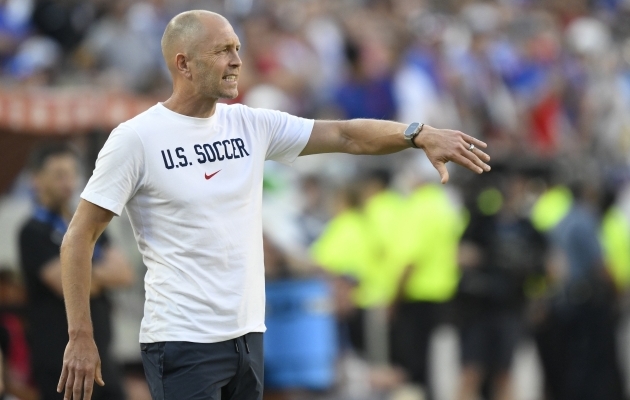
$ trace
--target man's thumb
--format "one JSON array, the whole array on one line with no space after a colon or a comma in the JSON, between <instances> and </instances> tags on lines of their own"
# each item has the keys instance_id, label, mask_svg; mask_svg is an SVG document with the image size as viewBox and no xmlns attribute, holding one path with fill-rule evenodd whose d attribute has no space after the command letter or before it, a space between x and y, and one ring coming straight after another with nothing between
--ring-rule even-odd
<instances>
[{"instance_id":1,"label":"man's thumb","mask_svg":"<svg viewBox=\"0 0 630 400\"><path fill-rule=\"evenodd\" d=\"M102 377L101 364L100 360L96 368L96 374L95 379L96 383L100 386L104 386L105 384Z\"/></svg>"},{"instance_id":2,"label":"man's thumb","mask_svg":"<svg viewBox=\"0 0 630 400\"><path fill-rule=\"evenodd\" d=\"M449 178L449 174L445 164L442 162L436 162L434 165L435 169L436 168L440 175L442 184L446 184L448 182Z\"/></svg>"}]
</instances>

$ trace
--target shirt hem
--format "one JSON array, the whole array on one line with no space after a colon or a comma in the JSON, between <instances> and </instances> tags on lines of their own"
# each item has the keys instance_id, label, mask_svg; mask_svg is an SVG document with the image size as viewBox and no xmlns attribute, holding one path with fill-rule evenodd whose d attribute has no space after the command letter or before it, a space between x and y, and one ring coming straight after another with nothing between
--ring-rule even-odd
<instances>
[{"instance_id":1,"label":"shirt hem","mask_svg":"<svg viewBox=\"0 0 630 400\"><path fill-rule=\"evenodd\" d=\"M154 335L145 333L141 333L139 339L139 343L146 343L169 342L181 341L195 343L216 343L231 340L242 336L249 333L263 333L267 330L264 325L251 329L247 329L222 335L191 335L191 332L162 332Z\"/></svg>"}]
</instances>

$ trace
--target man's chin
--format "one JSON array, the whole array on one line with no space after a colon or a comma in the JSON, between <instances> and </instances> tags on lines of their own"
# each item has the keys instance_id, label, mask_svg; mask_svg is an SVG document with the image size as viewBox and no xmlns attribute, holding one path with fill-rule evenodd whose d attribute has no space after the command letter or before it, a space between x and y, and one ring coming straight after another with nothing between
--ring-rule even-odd
<instances>
[{"instance_id":1,"label":"man's chin","mask_svg":"<svg viewBox=\"0 0 630 400\"><path fill-rule=\"evenodd\" d=\"M226 91L221 93L220 98L223 99L229 99L229 100L237 98L239 93L237 89L233 89L235 90Z\"/></svg>"}]
</instances>

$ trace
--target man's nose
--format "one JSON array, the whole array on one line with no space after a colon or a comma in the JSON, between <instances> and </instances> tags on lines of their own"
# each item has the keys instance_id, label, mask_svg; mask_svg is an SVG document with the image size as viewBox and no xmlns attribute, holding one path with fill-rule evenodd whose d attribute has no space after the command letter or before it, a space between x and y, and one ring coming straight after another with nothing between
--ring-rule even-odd
<instances>
[{"instance_id":1,"label":"man's nose","mask_svg":"<svg viewBox=\"0 0 630 400\"><path fill-rule=\"evenodd\" d=\"M233 55L230 61L230 65L234 67L239 67L242 65L242 61L240 58L239 54L235 51L234 50Z\"/></svg>"}]
</instances>

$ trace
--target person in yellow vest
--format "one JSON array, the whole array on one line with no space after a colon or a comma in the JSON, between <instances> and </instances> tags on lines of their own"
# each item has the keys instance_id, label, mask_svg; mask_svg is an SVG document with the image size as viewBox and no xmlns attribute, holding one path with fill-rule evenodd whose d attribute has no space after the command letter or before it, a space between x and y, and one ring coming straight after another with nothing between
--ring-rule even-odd
<instances>
[{"instance_id":1,"label":"person in yellow vest","mask_svg":"<svg viewBox=\"0 0 630 400\"><path fill-rule=\"evenodd\" d=\"M363 215L374 251L374 257L367 269L364 277L367 287L359 302L366 307L383 307L389 305L394 299L396 292L400 270L399 265L401 261L397 232L404 218L404 199L400 194L390 188L391 176L390 171L379 169L370 171L365 178L361 180Z\"/></svg>"},{"instance_id":2,"label":"person in yellow vest","mask_svg":"<svg viewBox=\"0 0 630 400\"><path fill-rule=\"evenodd\" d=\"M370 293L366 285L366 274L370 264L376 257L376 249L361 208L361 193L359 185L351 184L337 192L336 196L334 217L330 220L320 236L312 245L310 249L314 261L335 277L342 277L356 284L352 294L354 304L358 307L345 315L348 328L349 340L353 348L360 351L364 349L363 330L363 318L361 310L367 303Z\"/></svg>"},{"instance_id":3,"label":"person in yellow vest","mask_svg":"<svg viewBox=\"0 0 630 400\"><path fill-rule=\"evenodd\" d=\"M399 273L396 237L393 233L397 228L403 204L402 196L389 188L391 177L387 170L372 170L346 190L338 212L312 247L312 254L316 262L335 275L351 277L356 283L353 295L354 304L357 308L350 321L351 340L355 350L377 361L386 361L387 357L382 355L383 351L373 347L379 347L378 339L382 339L381 347L387 348L386 336L387 332L385 328L374 340L370 341L366 318L367 310L383 310L383 321L382 325L386 325L385 309L394 298ZM373 315L377 320L379 315ZM370 347L367 342L373 343Z\"/></svg>"},{"instance_id":4,"label":"person in yellow vest","mask_svg":"<svg viewBox=\"0 0 630 400\"><path fill-rule=\"evenodd\" d=\"M457 248L464 224L462 216L443 187L437 184L421 182L410 195L402 210L403 219L396 232L392 232L398 245L398 252L401 258L402 269L399 274L395 299L392 307L390 344L392 364L405 368L412 382L421 385L425 390L427 398L431 399L433 394L428 377L428 365L429 342L432 332L442 321L446 306L455 294L459 278L457 263Z\"/></svg>"},{"instance_id":5,"label":"person in yellow vest","mask_svg":"<svg viewBox=\"0 0 630 400\"><path fill-rule=\"evenodd\" d=\"M367 172L361 181L363 212L367 232L370 237L373 248L373 257L366 269L360 285L361 289L359 302L361 321L359 321L363 328L363 335L365 355L370 361L383 365L389 361L389 349L388 308L394 299L401 270L401 260L398 241L396 233L399 229L404 215L404 199L399 193L391 189L391 173L384 169L375 169Z\"/></svg>"}]
</instances>

